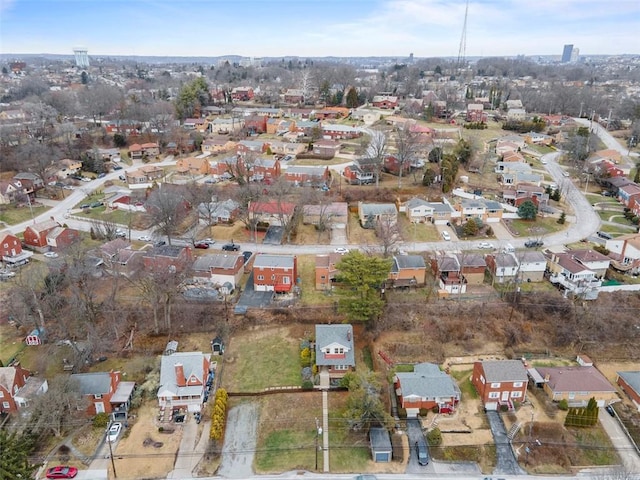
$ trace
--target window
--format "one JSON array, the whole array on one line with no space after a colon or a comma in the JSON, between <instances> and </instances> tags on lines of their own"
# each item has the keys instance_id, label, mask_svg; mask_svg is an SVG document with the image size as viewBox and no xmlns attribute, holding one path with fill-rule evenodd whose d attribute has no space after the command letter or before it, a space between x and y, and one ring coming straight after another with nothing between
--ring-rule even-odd
<instances>
[{"instance_id":1,"label":"window","mask_svg":"<svg viewBox=\"0 0 640 480\"><path fill-rule=\"evenodd\" d=\"M491 383L491 388L500 388L501 384L502 383L497 382L495 383Z\"/></svg>"},{"instance_id":2,"label":"window","mask_svg":"<svg viewBox=\"0 0 640 480\"><path fill-rule=\"evenodd\" d=\"M94 394L94 399L102 399L102 394Z\"/></svg>"},{"instance_id":3,"label":"window","mask_svg":"<svg viewBox=\"0 0 640 480\"><path fill-rule=\"evenodd\" d=\"M489 398L492 399L498 399L499 397L499 392L490 392L489 394Z\"/></svg>"},{"instance_id":4,"label":"window","mask_svg":"<svg viewBox=\"0 0 640 480\"><path fill-rule=\"evenodd\" d=\"M262 275L258 275L257 278L259 281L263 281L264 280L264 276Z\"/></svg>"},{"instance_id":5,"label":"window","mask_svg":"<svg viewBox=\"0 0 640 480\"><path fill-rule=\"evenodd\" d=\"M284 278L283 276L282 282L283 280L283 284L287 285L290 284L290 277L286 276Z\"/></svg>"},{"instance_id":6,"label":"window","mask_svg":"<svg viewBox=\"0 0 640 480\"><path fill-rule=\"evenodd\" d=\"M276 280L276 275L274 274L272 275L271 276L271 280Z\"/></svg>"},{"instance_id":7,"label":"window","mask_svg":"<svg viewBox=\"0 0 640 480\"><path fill-rule=\"evenodd\" d=\"M344 348L342 347L335 347L334 350L334 354L343 354L344 352Z\"/></svg>"},{"instance_id":8,"label":"window","mask_svg":"<svg viewBox=\"0 0 640 480\"><path fill-rule=\"evenodd\" d=\"M4 393L1 389L0 391L0 398L3 398L4 397Z\"/></svg>"},{"instance_id":9,"label":"window","mask_svg":"<svg viewBox=\"0 0 640 480\"><path fill-rule=\"evenodd\" d=\"M523 382L514 382L513 385L514 388L521 388L523 386Z\"/></svg>"},{"instance_id":10,"label":"window","mask_svg":"<svg viewBox=\"0 0 640 480\"><path fill-rule=\"evenodd\" d=\"M520 398L522 396L522 392L518 391L512 391L511 394L511 398Z\"/></svg>"}]
</instances>

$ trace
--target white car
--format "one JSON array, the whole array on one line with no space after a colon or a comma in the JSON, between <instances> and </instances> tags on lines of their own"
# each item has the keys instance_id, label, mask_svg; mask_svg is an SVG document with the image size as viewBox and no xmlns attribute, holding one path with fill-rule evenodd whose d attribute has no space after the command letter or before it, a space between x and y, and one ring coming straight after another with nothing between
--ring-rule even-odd
<instances>
[{"instance_id":1,"label":"white car","mask_svg":"<svg viewBox=\"0 0 640 480\"><path fill-rule=\"evenodd\" d=\"M344 247L339 247L335 249L334 248L334 252L342 255L349 253L349 249L348 249Z\"/></svg>"},{"instance_id":2,"label":"white car","mask_svg":"<svg viewBox=\"0 0 640 480\"><path fill-rule=\"evenodd\" d=\"M492 249L494 248L492 244L487 242L480 242L477 247L479 249Z\"/></svg>"},{"instance_id":3,"label":"white car","mask_svg":"<svg viewBox=\"0 0 640 480\"><path fill-rule=\"evenodd\" d=\"M55 252L45 252L44 255L45 257L50 258L58 258L58 254Z\"/></svg>"},{"instance_id":4,"label":"white car","mask_svg":"<svg viewBox=\"0 0 640 480\"><path fill-rule=\"evenodd\" d=\"M216 243L214 239L210 238L206 238L204 239L199 241L199 243L204 243L211 246L212 245L213 245Z\"/></svg>"},{"instance_id":5,"label":"white car","mask_svg":"<svg viewBox=\"0 0 640 480\"><path fill-rule=\"evenodd\" d=\"M74 186L70 185L65 185L63 188L63 189L68 190L74 190L75 188Z\"/></svg>"},{"instance_id":6,"label":"white car","mask_svg":"<svg viewBox=\"0 0 640 480\"><path fill-rule=\"evenodd\" d=\"M443 231L441 234L443 239L446 241L450 241L451 240L451 236L450 235L447 231Z\"/></svg>"},{"instance_id":7,"label":"white car","mask_svg":"<svg viewBox=\"0 0 640 480\"><path fill-rule=\"evenodd\" d=\"M117 422L112 424L108 431L108 441L111 443L116 441L120 433L122 428L122 424L119 422Z\"/></svg>"},{"instance_id":8,"label":"white car","mask_svg":"<svg viewBox=\"0 0 640 480\"><path fill-rule=\"evenodd\" d=\"M150 236L144 235L138 238L139 241L148 242L150 242L152 240Z\"/></svg>"}]
</instances>

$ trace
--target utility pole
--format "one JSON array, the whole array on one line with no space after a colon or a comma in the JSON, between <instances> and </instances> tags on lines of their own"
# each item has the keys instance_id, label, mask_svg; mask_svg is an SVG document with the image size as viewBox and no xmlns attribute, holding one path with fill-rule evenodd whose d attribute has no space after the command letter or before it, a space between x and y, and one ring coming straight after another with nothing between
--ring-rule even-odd
<instances>
[{"instance_id":1,"label":"utility pole","mask_svg":"<svg viewBox=\"0 0 640 480\"><path fill-rule=\"evenodd\" d=\"M108 442L110 455L112 466L114 473L114 478L117 478L117 474L116 470L115 463L112 450L112 444L110 439L108 435Z\"/></svg>"},{"instance_id":2,"label":"utility pole","mask_svg":"<svg viewBox=\"0 0 640 480\"><path fill-rule=\"evenodd\" d=\"M322 436L322 428L320 427L318 418L316 416L315 420L316 424L315 441L315 469L317 472L318 468L318 456L319 448L318 441L321 434Z\"/></svg>"}]
</instances>

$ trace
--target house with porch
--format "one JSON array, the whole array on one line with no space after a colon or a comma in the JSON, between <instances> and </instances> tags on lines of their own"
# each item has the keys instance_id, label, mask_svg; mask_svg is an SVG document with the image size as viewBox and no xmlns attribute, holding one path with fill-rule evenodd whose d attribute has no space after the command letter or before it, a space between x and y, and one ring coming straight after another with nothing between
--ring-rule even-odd
<instances>
[{"instance_id":1,"label":"house with porch","mask_svg":"<svg viewBox=\"0 0 640 480\"><path fill-rule=\"evenodd\" d=\"M515 281L517 277L519 269L519 263L517 258L514 253L507 252L489 254L485 257L488 270L492 276L494 281L501 283L505 283L511 281Z\"/></svg>"},{"instance_id":2,"label":"house with porch","mask_svg":"<svg viewBox=\"0 0 640 480\"><path fill-rule=\"evenodd\" d=\"M27 379L31 376L30 372L17 363L12 366L4 367L0 367L0 413L10 413L17 412L19 407L18 403L16 401L15 396L20 389L25 386Z\"/></svg>"},{"instance_id":3,"label":"house with porch","mask_svg":"<svg viewBox=\"0 0 640 480\"><path fill-rule=\"evenodd\" d=\"M466 292L467 284L466 278L462 275L460 262L456 256L452 254L439 254L431 259L431 267L434 277L438 280L439 289L446 294L460 294Z\"/></svg>"},{"instance_id":4,"label":"house with porch","mask_svg":"<svg viewBox=\"0 0 640 480\"><path fill-rule=\"evenodd\" d=\"M78 400L78 410L84 410L90 416L94 416L99 413L105 413L109 414L116 413L125 415L129 408L135 387L135 382L130 382L122 381L122 374L118 371L112 371L108 372L99 372L75 374L70 375L71 381L75 383L82 398Z\"/></svg>"},{"instance_id":5,"label":"house with porch","mask_svg":"<svg viewBox=\"0 0 640 480\"><path fill-rule=\"evenodd\" d=\"M581 263L571 252L559 253L550 252L545 254L547 261L547 268L551 274L549 278L550 282L560 286L565 290L581 297L586 300L596 299L602 282L598 274L587 266Z\"/></svg>"},{"instance_id":6,"label":"house with porch","mask_svg":"<svg viewBox=\"0 0 640 480\"><path fill-rule=\"evenodd\" d=\"M547 367L536 367L535 369L544 382L543 389L553 402L557 402L564 399L572 406L586 406L590 398L594 397L600 408L615 400L619 400L616 390L602 373L594 365L582 366L577 366Z\"/></svg>"},{"instance_id":7,"label":"house with porch","mask_svg":"<svg viewBox=\"0 0 640 480\"><path fill-rule=\"evenodd\" d=\"M333 324L329 325L315 325L315 343L316 363L321 379L321 385L329 386L329 384L338 382L346 373L355 370L355 344L352 325L348 324Z\"/></svg>"},{"instance_id":8,"label":"house with porch","mask_svg":"<svg viewBox=\"0 0 640 480\"><path fill-rule=\"evenodd\" d=\"M6 232L4 233L0 233L0 260L6 263L15 263L14 259L23 258L28 258L34 254L30 252L23 251L21 242L19 238L11 233ZM26 256L22 253L29 253Z\"/></svg>"},{"instance_id":9,"label":"house with porch","mask_svg":"<svg viewBox=\"0 0 640 480\"><path fill-rule=\"evenodd\" d=\"M212 373L211 360L211 354L199 352L177 352L170 355L161 356L160 375L160 385L157 394L160 409L166 412L181 409L185 409L190 412L200 412L206 392L208 392L207 382Z\"/></svg>"},{"instance_id":10,"label":"house with porch","mask_svg":"<svg viewBox=\"0 0 640 480\"><path fill-rule=\"evenodd\" d=\"M426 282L426 266L424 258L419 255L394 255L392 258L392 265L386 283L387 286L392 288L424 286Z\"/></svg>"},{"instance_id":11,"label":"house with porch","mask_svg":"<svg viewBox=\"0 0 640 480\"><path fill-rule=\"evenodd\" d=\"M428 410L437 409L439 413L452 413L461 399L461 392L455 380L441 369L438 365L431 363L421 363L414 365L414 372L396 372L394 379L394 386L399 406L406 410L407 418L417 418L421 410Z\"/></svg>"},{"instance_id":12,"label":"house with porch","mask_svg":"<svg viewBox=\"0 0 640 480\"><path fill-rule=\"evenodd\" d=\"M513 401L524 402L526 398L528 379L527 372L522 360L488 360L484 361L478 361L474 363L471 381L479 395L486 410L497 410L504 405L511 411L514 407Z\"/></svg>"},{"instance_id":13,"label":"house with porch","mask_svg":"<svg viewBox=\"0 0 640 480\"><path fill-rule=\"evenodd\" d=\"M636 233L617 237L606 241L605 247L608 249L612 267L620 271L628 271L637 272L640 268L640 234Z\"/></svg>"},{"instance_id":14,"label":"house with porch","mask_svg":"<svg viewBox=\"0 0 640 480\"><path fill-rule=\"evenodd\" d=\"M281 255L259 254L255 258L252 269L254 286L255 291L273 291L277 293L290 293L298 278L297 265L297 257L293 255Z\"/></svg>"}]
</instances>

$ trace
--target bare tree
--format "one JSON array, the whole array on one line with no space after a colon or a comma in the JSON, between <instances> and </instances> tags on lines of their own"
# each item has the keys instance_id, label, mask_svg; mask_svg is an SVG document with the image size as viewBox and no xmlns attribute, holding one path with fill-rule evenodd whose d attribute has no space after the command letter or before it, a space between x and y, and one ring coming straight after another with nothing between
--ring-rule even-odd
<instances>
[{"instance_id":1,"label":"bare tree","mask_svg":"<svg viewBox=\"0 0 640 480\"><path fill-rule=\"evenodd\" d=\"M148 211L151 217L154 228L157 233L167 236L169 244L171 246L171 238L184 218L187 208L183 195L173 188L168 188L162 183L159 188L155 189L150 195L147 202L148 207Z\"/></svg>"},{"instance_id":2,"label":"bare tree","mask_svg":"<svg viewBox=\"0 0 640 480\"><path fill-rule=\"evenodd\" d=\"M37 435L47 435L51 433L57 437L62 437L71 427L79 427L85 421L76 414L78 398L85 398L80 392L79 385L69 375L59 375L48 381L48 391L44 394L36 397L31 407L31 412L26 429L30 432Z\"/></svg>"},{"instance_id":3,"label":"bare tree","mask_svg":"<svg viewBox=\"0 0 640 480\"><path fill-rule=\"evenodd\" d=\"M388 257L392 252L395 245L401 240L399 227L396 220L387 216L382 216L375 221L375 231L376 235L380 241L383 250L382 252L384 257Z\"/></svg>"},{"instance_id":4,"label":"bare tree","mask_svg":"<svg viewBox=\"0 0 640 480\"><path fill-rule=\"evenodd\" d=\"M258 220L255 216L251 214L249 208L252 202L258 202L263 196L264 187L257 183L248 183L238 187L235 191L233 197L239 203L238 215L238 219L243 223L249 231L251 240L256 241L255 235Z\"/></svg>"},{"instance_id":5,"label":"bare tree","mask_svg":"<svg viewBox=\"0 0 640 480\"><path fill-rule=\"evenodd\" d=\"M370 158L374 160L374 164L376 179L376 188L379 188L379 180L384 160L389 147L386 133L380 129L371 129L371 137L368 145L366 149L366 155Z\"/></svg>"},{"instance_id":6,"label":"bare tree","mask_svg":"<svg viewBox=\"0 0 640 480\"><path fill-rule=\"evenodd\" d=\"M421 146L416 133L411 131L410 125L405 124L404 125L397 127L395 131L395 138L396 156L398 163L398 188L401 188L403 173L417 157Z\"/></svg>"}]
</instances>

